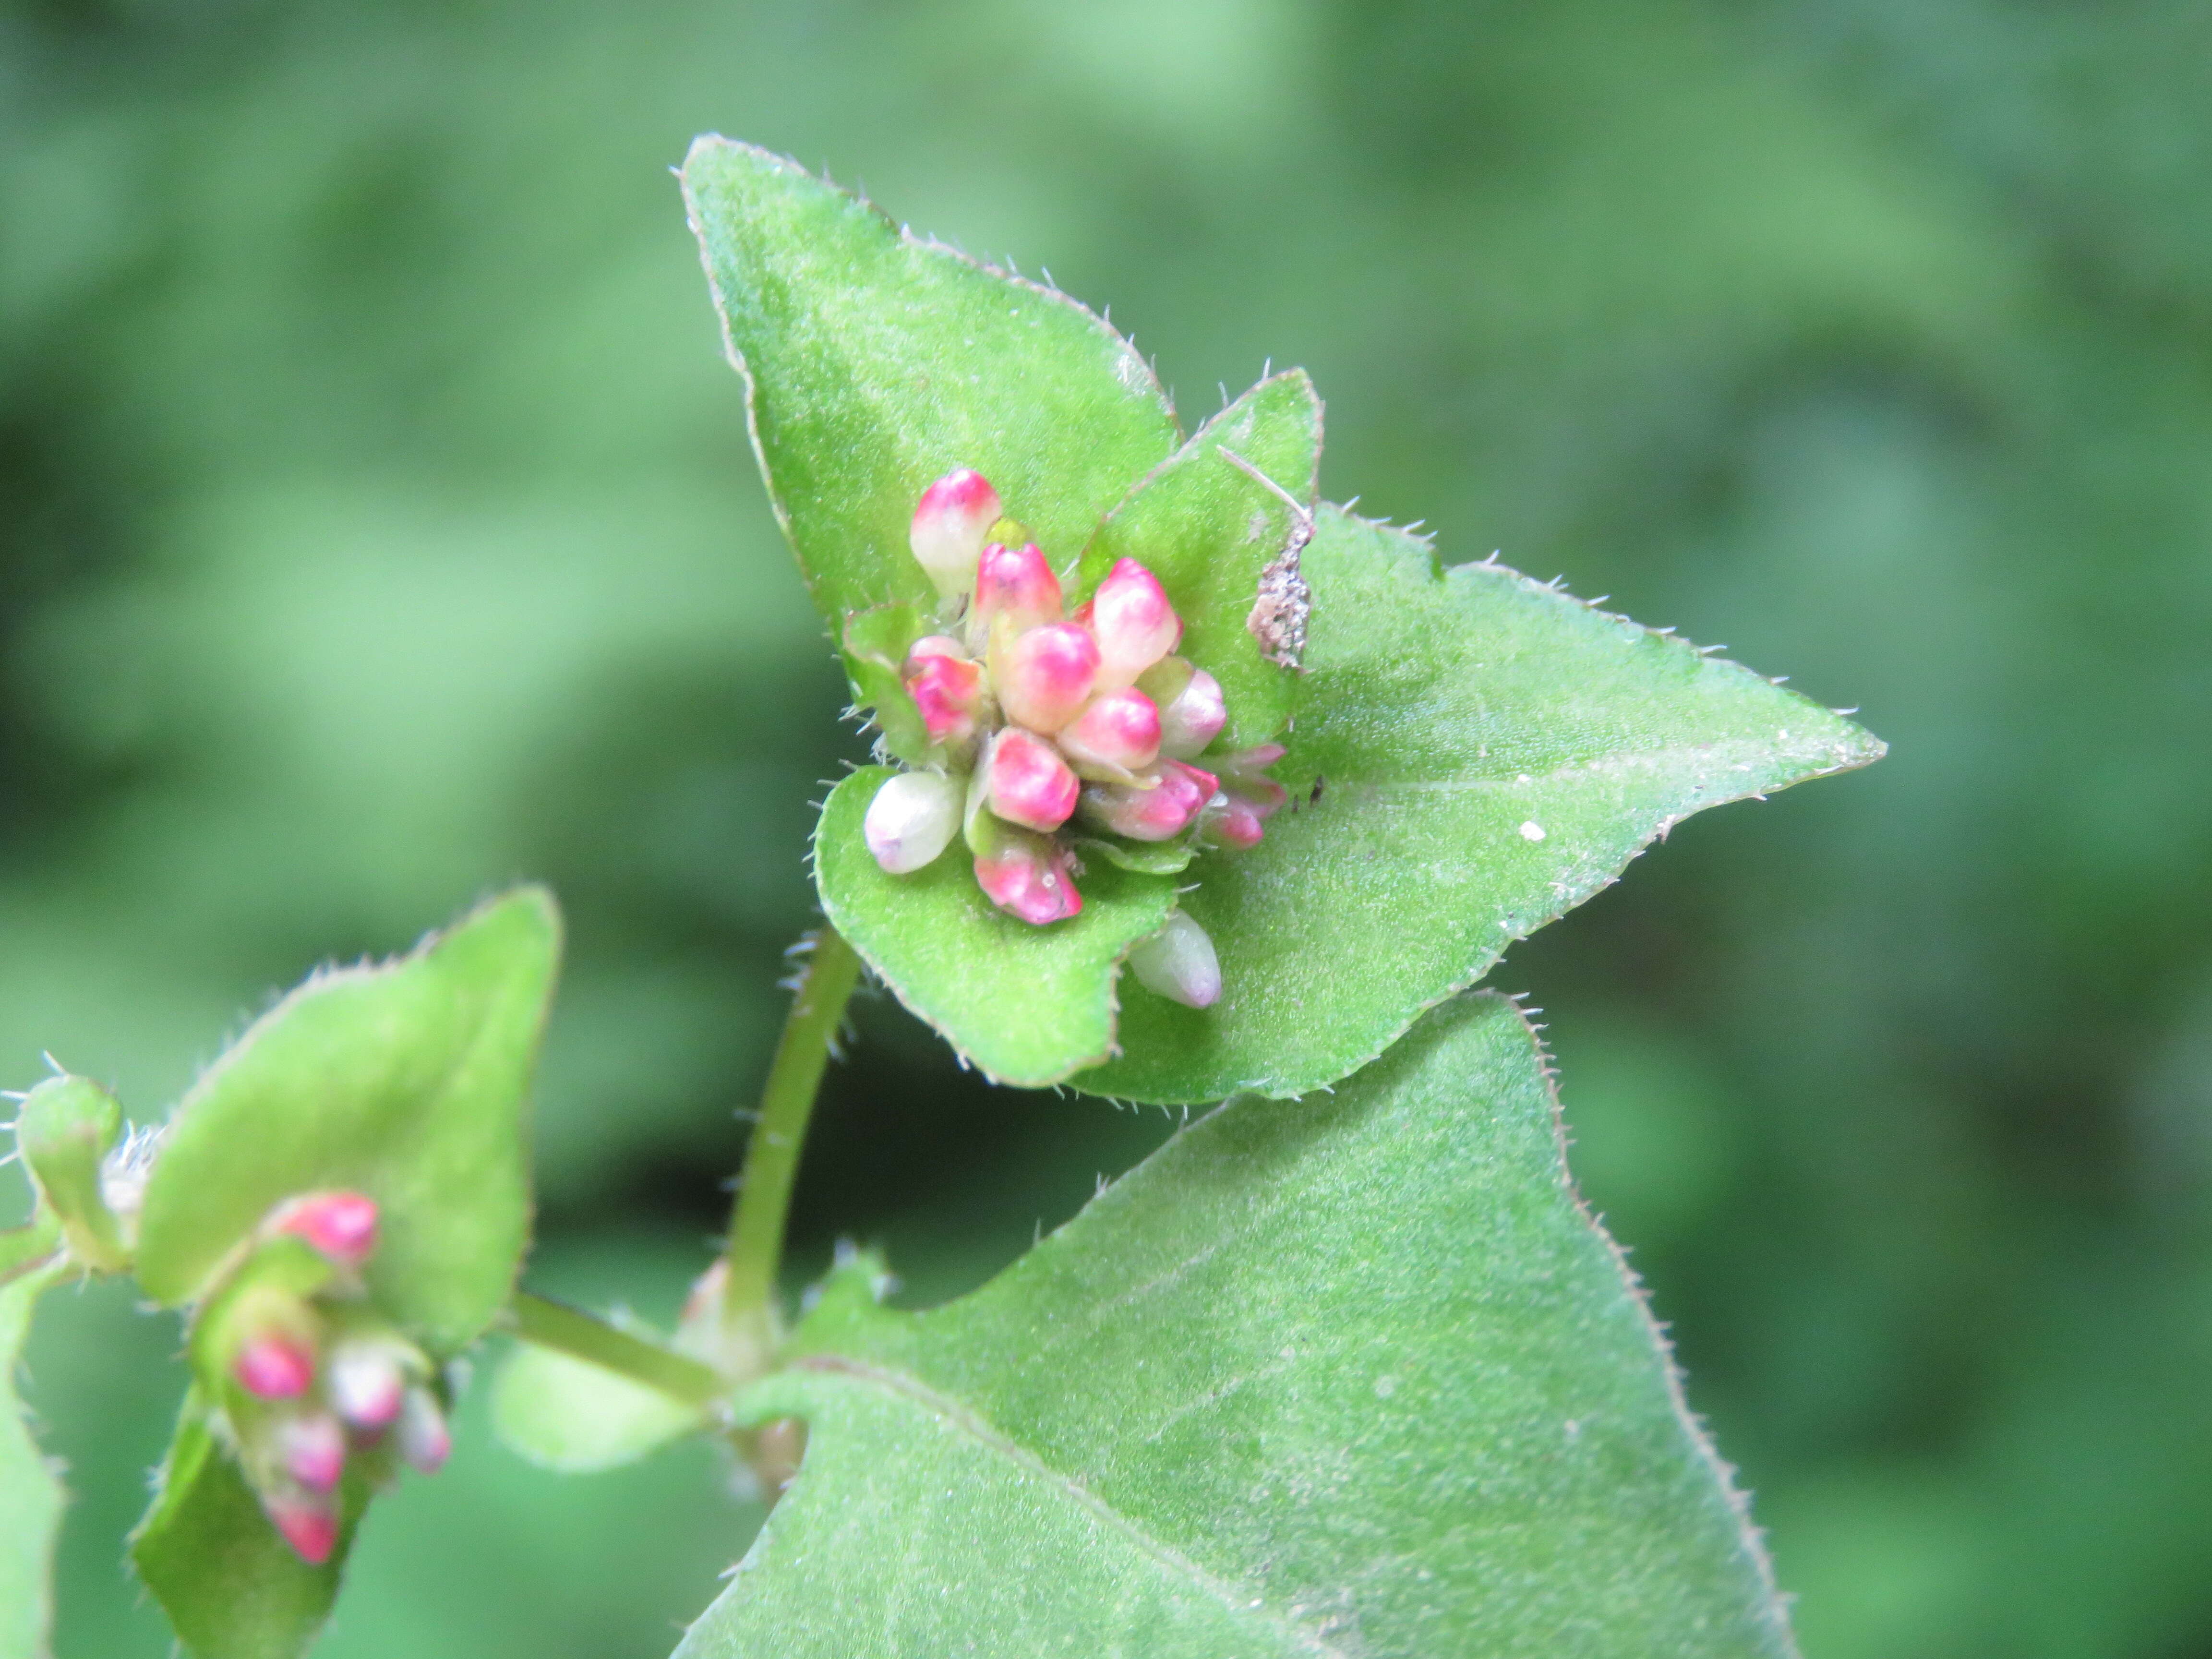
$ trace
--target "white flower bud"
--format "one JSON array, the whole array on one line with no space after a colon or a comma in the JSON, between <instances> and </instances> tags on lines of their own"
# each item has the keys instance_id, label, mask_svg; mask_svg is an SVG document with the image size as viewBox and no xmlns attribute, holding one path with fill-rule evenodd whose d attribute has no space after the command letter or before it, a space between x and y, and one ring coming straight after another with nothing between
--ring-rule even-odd
<instances>
[{"instance_id":1,"label":"white flower bud","mask_svg":"<svg viewBox=\"0 0 2212 1659\"><path fill-rule=\"evenodd\" d=\"M393 1340L371 1336L344 1339L333 1348L325 1380L331 1404L347 1423L369 1432L385 1428L399 1416L410 1371L424 1369L420 1355Z\"/></svg>"},{"instance_id":2,"label":"white flower bud","mask_svg":"<svg viewBox=\"0 0 2212 1659\"><path fill-rule=\"evenodd\" d=\"M902 875L927 866L942 853L960 825L963 793L959 780L930 770L900 773L883 784L870 805L864 821L864 837L870 851L885 872Z\"/></svg>"},{"instance_id":3,"label":"white flower bud","mask_svg":"<svg viewBox=\"0 0 2212 1659\"><path fill-rule=\"evenodd\" d=\"M397 1439L401 1455L410 1465L428 1476L440 1472L450 1454L452 1443L449 1427L435 1398L426 1387L410 1386L406 1391L397 1427Z\"/></svg>"},{"instance_id":4,"label":"white flower bud","mask_svg":"<svg viewBox=\"0 0 2212 1659\"><path fill-rule=\"evenodd\" d=\"M1216 951L1206 930L1185 913L1176 909L1158 933L1139 943L1130 952L1127 963L1141 985L1155 993L1192 1008L1205 1008L1218 1000L1223 984Z\"/></svg>"}]
</instances>

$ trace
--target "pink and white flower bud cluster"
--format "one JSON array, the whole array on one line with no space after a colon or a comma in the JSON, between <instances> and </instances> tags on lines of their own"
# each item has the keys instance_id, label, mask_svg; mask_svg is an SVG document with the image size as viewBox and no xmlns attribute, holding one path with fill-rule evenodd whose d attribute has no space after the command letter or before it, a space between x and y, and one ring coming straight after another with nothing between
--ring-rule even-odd
<instances>
[{"instance_id":1,"label":"pink and white flower bud cluster","mask_svg":"<svg viewBox=\"0 0 2212 1659\"><path fill-rule=\"evenodd\" d=\"M1060 580L1036 544L1003 520L998 492L977 472L962 470L938 480L922 494L910 528L910 547L942 597L949 631L917 640L904 663L905 684L944 760L942 769L908 771L886 782L872 803L864 830L870 849L884 869L900 875L929 866L963 832L980 885L997 906L1037 926L1077 915L1082 907L1071 839L1077 833L1156 843L1190 836L1204 845L1233 850L1256 845L1285 792L1263 773L1284 751L1271 744L1197 763L1227 724L1221 685L1200 667L1174 653L1183 626L1156 576L1133 559L1119 560L1085 604L1068 616Z\"/></svg>"},{"instance_id":2,"label":"pink and white flower bud cluster","mask_svg":"<svg viewBox=\"0 0 2212 1659\"><path fill-rule=\"evenodd\" d=\"M264 1241L296 1237L325 1259L332 1271L325 1289L307 1297L267 1285L250 1286L224 1316L225 1367L236 1389L224 1401L231 1441L271 1523L301 1559L319 1565L336 1548L342 1521L341 1482L349 1463L366 1456L373 1471L389 1472L392 1455L425 1474L436 1474L450 1452L451 1438L428 1357L368 1309L361 1275L376 1250L379 1212L375 1200L357 1192L334 1190L307 1194L278 1206L261 1228Z\"/></svg>"}]
</instances>

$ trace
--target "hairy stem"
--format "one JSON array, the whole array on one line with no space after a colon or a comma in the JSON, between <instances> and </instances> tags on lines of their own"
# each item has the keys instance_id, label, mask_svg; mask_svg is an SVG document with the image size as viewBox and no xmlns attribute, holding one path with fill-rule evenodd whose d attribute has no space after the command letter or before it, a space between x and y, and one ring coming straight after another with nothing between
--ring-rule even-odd
<instances>
[{"instance_id":1,"label":"hairy stem","mask_svg":"<svg viewBox=\"0 0 2212 1659\"><path fill-rule=\"evenodd\" d=\"M727 1384L712 1367L628 1332L571 1305L527 1291L517 1291L510 1308L512 1327L517 1334L536 1345L580 1358L659 1390L688 1404L706 1407L727 1392Z\"/></svg>"},{"instance_id":2,"label":"hairy stem","mask_svg":"<svg viewBox=\"0 0 2212 1659\"><path fill-rule=\"evenodd\" d=\"M749 1144L732 1219L723 1297L724 1326L731 1336L764 1357L774 1343L776 1316L775 1299L791 1195L807 1127L833 1041L859 977L860 960L842 936L826 923L813 937L813 949L804 963Z\"/></svg>"}]
</instances>

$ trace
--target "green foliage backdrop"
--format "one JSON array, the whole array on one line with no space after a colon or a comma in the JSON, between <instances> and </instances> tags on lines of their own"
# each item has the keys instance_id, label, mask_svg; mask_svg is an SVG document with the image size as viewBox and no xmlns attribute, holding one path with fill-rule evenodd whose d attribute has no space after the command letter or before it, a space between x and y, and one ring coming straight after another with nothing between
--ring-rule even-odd
<instances>
[{"instance_id":1,"label":"green foliage backdrop","mask_svg":"<svg viewBox=\"0 0 2212 1659\"><path fill-rule=\"evenodd\" d=\"M540 1285L601 1301L696 1268L779 1010L780 950L807 920L807 803L861 746L834 721L841 682L764 503L668 167L699 130L738 133L865 184L920 228L1051 276L1133 331L1196 418L1274 360L1306 365L1330 404L1323 492L1615 602L1864 712L1893 752L1864 778L1692 822L1588 908L1511 953L1492 981L1550 1005L1580 1176L1650 1280L1718 1438L1754 1488L1812 1659L2190 1659L2212 1650L2212 770L2203 764L2212 572L2212 15L2183 0L1322 4L1322 0L326 4L258 0L21 0L0 7L0 1084L29 1084L46 1046L154 1117L264 994L323 957L388 951L516 875L559 888L574 939L542 1094ZM493 1445L478 1391L450 1474L409 1486L368 1524L328 1655L660 1654L751 1531L701 1451L566 1482ZM916 1304L975 1282L1160 1139L1161 1115L983 1090L883 1001L819 1122L798 1217L811 1274L840 1224L890 1248ZM165 1652L113 1555L174 1407L173 1337L105 1291L48 1299L30 1342L30 1395L75 1471L61 1589L64 1659Z\"/></svg>"}]
</instances>

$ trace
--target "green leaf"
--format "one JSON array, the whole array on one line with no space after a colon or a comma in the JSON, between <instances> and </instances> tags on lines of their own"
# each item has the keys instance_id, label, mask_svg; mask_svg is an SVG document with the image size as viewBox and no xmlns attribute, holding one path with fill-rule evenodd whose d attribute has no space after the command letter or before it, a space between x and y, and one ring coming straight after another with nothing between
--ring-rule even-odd
<instances>
[{"instance_id":1,"label":"green leaf","mask_svg":"<svg viewBox=\"0 0 2212 1659\"><path fill-rule=\"evenodd\" d=\"M922 612L909 604L878 606L846 618L842 632L842 650L857 705L869 710L889 751L914 767L928 763L935 748L916 704L905 685L904 665L913 643L929 630Z\"/></svg>"},{"instance_id":2,"label":"green leaf","mask_svg":"<svg viewBox=\"0 0 2212 1659\"><path fill-rule=\"evenodd\" d=\"M0 1289L0 1659L46 1659L52 1615L52 1580L56 1542L65 1498L60 1481L33 1437L15 1389L15 1377L38 1297L61 1273L59 1267L21 1273Z\"/></svg>"},{"instance_id":3,"label":"green leaf","mask_svg":"<svg viewBox=\"0 0 2212 1659\"><path fill-rule=\"evenodd\" d=\"M495 1378L491 1412L497 1433L514 1451L544 1468L569 1474L604 1471L635 1461L671 1441L704 1426L708 1419L702 1407L583 1359L526 1341L516 1340ZM664 1340L641 1322L617 1316L609 1322L655 1345Z\"/></svg>"},{"instance_id":4,"label":"green leaf","mask_svg":"<svg viewBox=\"0 0 2212 1659\"><path fill-rule=\"evenodd\" d=\"M915 1013L943 1034L963 1058L995 1081L1029 1087L1052 1084L1109 1054L1113 1042L1116 975L1130 945L1159 929L1176 898L1172 879L1092 863L1081 881L1084 908L1073 920L1036 927L1000 913L980 890L963 848L957 842L927 868L905 876L884 872L866 848L861 830L867 806L891 770L865 767L841 781L825 803L814 843L817 882L825 913L879 978Z\"/></svg>"},{"instance_id":5,"label":"green leaf","mask_svg":"<svg viewBox=\"0 0 2212 1659\"><path fill-rule=\"evenodd\" d=\"M1221 742L1237 748L1267 740L1281 731L1291 711L1297 685L1291 669L1268 659L1250 626L1263 574L1279 560L1297 568L1297 539L1305 527L1292 504L1310 513L1317 498L1322 407L1305 372L1294 370L1265 380L1216 415L1109 517L1083 556L1080 590L1087 595L1119 557L1134 558L1158 575L1185 625L1179 653L1212 675L1223 687L1230 718ZM1231 453L1279 486L1280 495L1223 455Z\"/></svg>"},{"instance_id":6,"label":"green leaf","mask_svg":"<svg viewBox=\"0 0 2212 1659\"><path fill-rule=\"evenodd\" d=\"M1314 597L1304 693L1283 775L1320 777L1319 800L1274 817L1258 849L1200 860L1183 908L1212 935L1223 971L1222 999L1203 1012L1137 993L1123 1012L1121 1058L1074 1080L1093 1092L1157 1103L1212 1100L1244 1089L1284 1097L1334 1082L1386 1049L1429 1007L1486 974L1507 947L1606 887L1644 846L1693 811L1874 761L1884 747L1848 720L1754 674L1493 564L1439 568L1420 538L1325 507L1302 562Z\"/></svg>"},{"instance_id":7,"label":"green leaf","mask_svg":"<svg viewBox=\"0 0 2212 1659\"><path fill-rule=\"evenodd\" d=\"M197 1385L187 1395L178 1430L161 1471L154 1504L131 1538L131 1558L142 1578L159 1601L181 1644L197 1659L292 1659L311 1645L336 1601L345 1558L369 1493L360 1474L349 1471L343 1484L344 1516L337 1547L324 1565L310 1565L293 1553L270 1523L235 1461L218 1443Z\"/></svg>"},{"instance_id":8,"label":"green leaf","mask_svg":"<svg viewBox=\"0 0 2212 1659\"><path fill-rule=\"evenodd\" d=\"M1342 1088L1285 1103L1237 1100L1194 1126L981 1291L919 1316L877 1308L850 1279L834 1285L796 1334L794 1365L742 1397L748 1421L798 1413L810 1424L805 1465L733 1580L678 1650L679 1659L902 1654L1231 1656L1481 1654L1486 1659L1735 1659L1790 1652L1784 1616L1738 1500L1683 1407L1662 1343L1614 1249L1572 1193L1541 1052L1509 1002L1485 994L1456 1000Z\"/></svg>"},{"instance_id":9,"label":"green leaf","mask_svg":"<svg viewBox=\"0 0 2212 1659\"><path fill-rule=\"evenodd\" d=\"M526 887L492 902L402 961L318 974L264 1015L192 1087L179 1107L148 1183L141 1218L137 1273L157 1301L173 1305L203 1296L228 1256L281 1200L309 1190L344 1187L368 1194L380 1206L380 1245L366 1273L370 1297L381 1311L433 1352L451 1354L481 1333L507 1299L526 1241L530 1212L525 1135L526 1093L557 963L560 924L550 894Z\"/></svg>"},{"instance_id":10,"label":"green leaf","mask_svg":"<svg viewBox=\"0 0 2212 1659\"><path fill-rule=\"evenodd\" d=\"M746 378L752 434L770 494L817 605L834 629L850 613L895 600L934 608L935 593L908 548L908 523L921 490L947 471L972 466L992 480L1008 513L1025 524L1059 569L1072 565L1103 515L1178 442L1172 411L1148 365L1112 328L1064 295L903 232L873 207L757 148L710 136L695 142L682 173L685 198L733 362Z\"/></svg>"}]
</instances>

